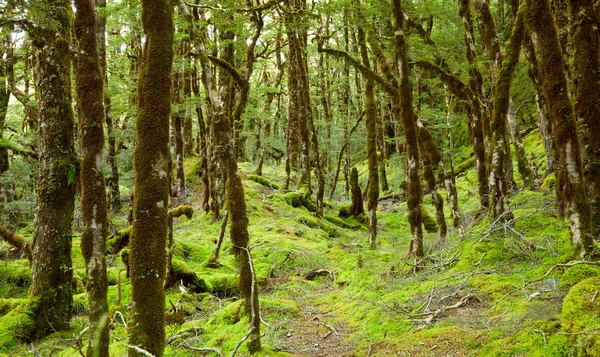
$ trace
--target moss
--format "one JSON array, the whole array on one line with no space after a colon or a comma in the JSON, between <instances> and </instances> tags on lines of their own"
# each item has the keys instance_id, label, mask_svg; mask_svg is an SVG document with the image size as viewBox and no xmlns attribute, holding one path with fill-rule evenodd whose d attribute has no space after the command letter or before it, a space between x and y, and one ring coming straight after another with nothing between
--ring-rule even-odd
<instances>
[{"instance_id":1,"label":"moss","mask_svg":"<svg viewBox=\"0 0 600 357\"><path fill-rule=\"evenodd\" d=\"M338 217L331 215L325 215L324 218L327 221L339 227L349 229L355 230L360 229L361 225L359 224L348 222Z\"/></svg>"},{"instance_id":2,"label":"moss","mask_svg":"<svg viewBox=\"0 0 600 357\"><path fill-rule=\"evenodd\" d=\"M177 217L184 215L190 220L193 216L194 212L194 208L192 206L186 205L182 205L172 209L169 213L169 215L174 218Z\"/></svg>"},{"instance_id":3,"label":"moss","mask_svg":"<svg viewBox=\"0 0 600 357\"><path fill-rule=\"evenodd\" d=\"M26 299L18 306L0 319L0 352L8 353L11 350L16 346L18 341L30 341L39 336L35 335L36 328L35 315L34 311L38 310L40 304L38 299Z\"/></svg>"},{"instance_id":4,"label":"moss","mask_svg":"<svg viewBox=\"0 0 600 357\"><path fill-rule=\"evenodd\" d=\"M595 277L600 279L600 267L596 266L581 264L583 265L576 265L571 267L565 271L560 279L560 285L574 285L588 278Z\"/></svg>"},{"instance_id":5,"label":"moss","mask_svg":"<svg viewBox=\"0 0 600 357\"><path fill-rule=\"evenodd\" d=\"M130 265L129 261L130 255L130 250L128 249L123 249L121 252L120 256L123 263L126 268L126 278L130 278Z\"/></svg>"},{"instance_id":6,"label":"moss","mask_svg":"<svg viewBox=\"0 0 600 357\"><path fill-rule=\"evenodd\" d=\"M279 185L278 185L274 183L262 176L254 175L247 175L247 179L255 182L260 184L265 187L275 189L275 190L279 189Z\"/></svg>"},{"instance_id":7,"label":"moss","mask_svg":"<svg viewBox=\"0 0 600 357\"><path fill-rule=\"evenodd\" d=\"M438 231L438 224L437 224L435 219L430 215L424 205L420 205L422 218L422 222L423 226L428 233L434 233Z\"/></svg>"},{"instance_id":8,"label":"moss","mask_svg":"<svg viewBox=\"0 0 600 357\"><path fill-rule=\"evenodd\" d=\"M187 287L194 292L199 293L210 291L205 281L197 277L196 273L192 271L189 267L186 262L178 258L175 258L172 260L170 272L166 285L167 289L168 288L172 287L179 283Z\"/></svg>"},{"instance_id":9,"label":"moss","mask_svg":"<svg viewBox=\"0 0 600 357\"><path fill-rule=\"evenodd\" d=\"M133 226L128 226L128 227L117 232L108 237L106 242L107 250L107 254L116 254L122 249L128 246L131 236Z\"/></svg>"},{"instance_id":10,"label":"moss","mask_svg":"<svg viewBox=\"0 0 600 357\"><path fill-rule=\"evenodd\" d=\"M4 316L5 315L18 306L25 300L16 298L8 299L0 298L0 316Z\"/></svg>"},{"instance_id":11,"label":"moss","mask_svg":"<svg viewBox=\"0 0 600 357\"><path fill-rule=\"evenodd\" d=\"M561 324L564 330L569 333L582 333L568 337L578 351L578 356L588 356L595 357L600 356L600 335L586 334L585 331L597 330L599 326L600 312L600 301L597 297L600 284L600 278L595 277L584 280L572 287L562 303Z\"/></svg>"},{"instance_id":12,"label":"moss","mask_svg":"<svg viewBox=\"0 0 600 357\"><path fill-rule=\"evenodd\" d=\"M239 285L239 280L237 275L231 274L214 274L206 278L207 283L211 292L216 295L222 298L227 297L235 296L240 294Z\"/></svg>"},{"instance_id":13,"label":"moss","mask_svg":"<svg viewBox=\"0 0 600 357\"><path fill-rule=\"evenodd\" d=\"M541 188L547 191L549 191L553 190L556 183L556 175L554 172L550 174L546 176L546 177L543 181Z\"/></svg>"},{"instance_id":14,"label":"moss","mask_svg":"<svg viewBox=\"0 0 600 357\"><path fill-rule=\"evenodd\" d=\"M321 229L327 233L329 237L335 237L339 236L338 230L327 222L323 220L320 220L315 217L307 215L300 215L295 218L296 221L305 225L311 228L317 229Z\"/></svg>"},{"instance_id":15,"label":"moss","mask_svg":"<svg viewBox=\"0 0 600 357\"><path fill-rule=\"evenodd\" d=\"M312 212L316 212L316 205L310 198L310 194L306 192L300 191L291 191L293 192L288 192L282 195L278 194L272 194L268 196L269 199L274 200L281 200L287 204L295 208L304 207Z\"/></svg>"}]
</instances>

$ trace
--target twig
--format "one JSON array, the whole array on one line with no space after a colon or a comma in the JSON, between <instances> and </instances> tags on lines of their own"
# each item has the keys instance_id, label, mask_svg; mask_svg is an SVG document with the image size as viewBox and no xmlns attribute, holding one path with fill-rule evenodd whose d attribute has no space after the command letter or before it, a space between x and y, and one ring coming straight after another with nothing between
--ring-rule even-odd
<instances>
[{"instance_id":1,"label":"twig","mask_svg":"<svg viewBox=\"0 0 600 357\"><path fill-rule=\"evenodd\" d=\"M256 282L256 278L253 264L251 255L249 249L246 247L236 247L245 251L248 257L249 268L250 268L252 280L251 284L250 303L251 318L250 325L251 325L249 330L247 333L236 345L230 356L230 357L234 357L242 343L246 341L250 335L254 332L255 326L254 328L256 316L254 310L254 298Z\"/></svg>"},{"instance_id":2,"label":"twig","mask_svg":"<svg viewBox=\"0 0 600 357\"><path fill-rule=\"evenodd\" d=\"M546 336L544 332L544 331L537 329L535 329L534 332L539 333L541 333L543 338L544 344L544 346L547 346L547 341Z\"/></svg>"},{"instance_id":3,"label":"twig","mask_svg":"<svg viewBox=\"0 0 600 357\"><path fill-rule=\"evenodd\" d=\"M146 356L151 357L156 357L151 353L137 346L127 344L123 343L123 346L130 348Z\"/></svg>"},{"instance_id":4,"label":"twig","mask_svg":"<svg viewBox=\"0 0 600 357\"><path fill-rule=\"evenodd\" d=\"M184 347L194 351L207 352L213 352L217 354L222 357L223 357L223 355L220 349L216 348L200 348L191 346L187 341L184 341L183 344Z\"/></svg>"},{"instance_id":5,"label":"twig","mask_svg":"<svg viewBox=\"0 0 600 357\"><path fill-rule=\"evenodd\" d=\"M410 319L414 319L417 317L422 317L427 316L427 318L416 321L424 322L426 324L430 324L438 317L449 310L456 309L465 305L472 299L481 300L474 295L469 293L469 294L460 299L458 302L452 305L441 307L436 310L413 315L408 318Z\"/></svg>"}]
</instances>

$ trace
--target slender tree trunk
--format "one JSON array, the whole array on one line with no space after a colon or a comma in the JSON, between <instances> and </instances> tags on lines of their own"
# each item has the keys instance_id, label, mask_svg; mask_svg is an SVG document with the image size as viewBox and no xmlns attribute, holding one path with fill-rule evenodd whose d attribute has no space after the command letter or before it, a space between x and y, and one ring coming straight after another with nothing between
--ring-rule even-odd
<instances>
[{"instance_id":1,"label":"slender tree trunk","mask_svg":"<svg viewBox=\"0 0 600 357\"><path fill-rule=\"evenodd\" d=\"M444 182L447 195L447 199L450 205L451 213L453 220L453 226L461 231L462 225L462 218L459 210L454 168L453 161L453 143L452 139L450 118L451 114L450 96L447 91L447 87L445 84L446 94L446 133L448 146L449 170L447 171L442 167L445 173L445 178Z\"/></svg>"},{"instance_id":2,"label":"slender tree trunk","mask_svg":"<svg viewBox=\"0 0 600 357\"><path fill-rule=\"evenodd\" d=\"M459 13L464 27L464 40L466 47L466 55L469 66L469 71L470 77L469 84L473 97L471 101L472 110L469 116L470 128L470 132L473 142L474 151L476 159L480 201L482 208L487 208L489 204L489 194L487 162L486 153L485 138L489 130L489 121L486 114L487 109L481 107L480 103L484 103L483 78L477 66L476 51L472 20L468 0L461 0L460 3Z\"/></svg>"},{"instance_id":3,"label":"slender tree trunk","mask_svg":"<svg viewBox=\"0 0 600 357\"><path fill-rule=\"evenodd\" d=\"M505 211L510 212L507 197L509 185L504 169L506 160L511 162L511 157L507 155L505 148L507 145L507 116L509 109L511 100L510 93L510 87L513 75L519 60L520 50L524 35L523 13L519 13L515 21L511 37L511 41L507 49L507 58L504 60L494 88L494 106L492 122L493 138L492 142L493 146L493 151L490 170L490 212L493 218L505 215L506 219L511 219L512 213L505 214Z\"/></svg>"},{"instance_id":4,"label":"slender tree trunk","mask_svg":"<svg viewBox=\"0 0 600 357\"><path fill-rule=\"evenodd\" d=\"M174 144L176 160L176 181L175 185L178 196L182 197L185 193L186 186L185 188L184 158L184 145L183 132L184 110L181 98L183 79L181 73L175 73L173 76L173 100L174 108L172 116L174 139Z\"/></svg>"},{"instance_id":5,"label":"slender tree trunk","mask_svg":"<svg viewBox=\"0 0 600 357\"><path fill-rule=\"evenodd\" d=\"M77 168L73 134L74 122L71 104L71 56L65 41L69 43L71 39L72 21L72 10L70 1L62 0L47 1L48 8L46 19L56 25L56 30L60 36L45 42L39 47L36 55L37 61L36 92L39 104L39 143L40 161L39 165L36 214L32 260L32 281L29 292L30 296L38 301L37 308L33 315L35 323L33 336L40 337L52 332L68 329L72 311L72 262L71 258L72 232L71 227L74 209L74 189L77 178L75 172Z\"/></svg>"},{"instance_id":6,"label":"slender tree trunk","mask_svg":"<svg viewBox=\"0 0 600 357\"><path fill-rule=\"evenodd\" d=\"M578 122L582 123L580 129L582 134L583 154L583 172L589 200L592 204L592 225L595 237L600 229L600 141L596 136L600 131L600 43L599 28L600 22L598 14L594 10L594 2L590 0L570 0L573 27L572 38L574 54L575 92L575 110Z\"/></svg>"},{"instance_id":7,"label":"slender tree trunk","mask_svg":"<svg viewBox=\"0 0 600 357\"><path fill-rule=\"evenodd\" d=\"M367 207L369 214L369 235L370 249L376 249L377 245L377 209L379 193L379 179L377 151L377 122L373 81L370 77L365 77L365 118L367 137L368 182L367 187ZM359 26L357 33L362 63L365 67L370 68L370 63L368 55L364 30Z\"/></svg>"},{"instance_id":8,"label":"slender tree trunk","mask_svg":"<svg viewBox=\"0 0 600 357\"><path fill-rule=\"evenodd\" d=\"M77 101L80 115L79 120L80 137L83 156L80 172L81 198L81 209L85 226L81 239L81 249L86 265L86 287L89 305L89 340L86 356L108 357L109 339L109 322L107 296L108 280L107 282L106 241L108 229L107 204L104 179L102 171L102 160L104 145L104 133L103 126L105 121L104 94L104 78L100 63L97 39L96 15L93 0L75 0L76 13L74 27L79 46L79 50L74 72L76 77Z\"/></svg>"},{"instance_id":9,"label":"slender tree trunk","mask_svg":"<svg viewBox=\"0 0 600 357\"><path fill-rule=\"evenodd\" d=\"M109 206L115 211L119 211L121 204L119 181L119 170L116 158L116 148L114 128L111 106L111 99L108 90L108 76L106 56L106 17L102 11L97 14L97 33L98 49L100 61L100 65L104 82L104 102L106 127L108 140L107 141L107 161L111 169L111 175L108 180L109 194ZM95 0L95 7L102 9L106 9L107 0Z\"/></svg>"},{"instance_id":10,"label":"slender tree trunk","mask_svg":"<svg viewBox=\"0 0 600 357\"><path fill-rule=\"evenodd\" d=\"M137 142L134 153L135 189L133 235L130 240L130 260L132 288L132 299L134 304L133 322L130 333L130 343L143 349L157 357L163 356L165 336L165 299L164 284L166 268L166 245L168 225L168 209L170 193L169 171L170 167L169 136L169 119L171 107L171 73L173 57L173 37L174 33L172 3L164 0L142 0L142 22L146 37L146 41L138 77ZM139 352L131 348L129 354L133 356L144 356Z\"/></svg>"},{"instance_id":11,"label":"slender tree trunk","mask_svg":"<svg viewBox=\"0 0 600 357\"><path fill-rule=\"evenodd\" d=\"M564 67L561 49L556 28L548 0L539 1L527 0L525 18L531 33L532 40L539 66L544 92L549 108L549 112L559 159L556 188L557 194L560 204L560 213L566 215L570 221L571 233L574 255L582 258L590 254L594 248L593 238L591 232L590 208L584 183L583 170L574 110L568 95L568 87Z\"/></svg>"},{"instance_id":12,"label":"slender tree trunk","mask_svg":"<svg viewBox=\"0 0 600 357\"><path fill-rule=\"evenodd\" d=\"M409 68L406 51L408 51L403 29L404 16L400 0L392 0L392 8L394 19L394 40L395 50L400 77L399 89L400 115L402 121L405 138L405 148L408 162L407 169L408 173L407 177L408 185L408 189L406 193L406 197L408 208L408 218L412 236L409 254L419 257L424 255L423 243L422 218L420 207L422 199L421 185L419 171L419 158L417 125L413 107L412 88L409 79Z\"/></svg>"}]
</instances>

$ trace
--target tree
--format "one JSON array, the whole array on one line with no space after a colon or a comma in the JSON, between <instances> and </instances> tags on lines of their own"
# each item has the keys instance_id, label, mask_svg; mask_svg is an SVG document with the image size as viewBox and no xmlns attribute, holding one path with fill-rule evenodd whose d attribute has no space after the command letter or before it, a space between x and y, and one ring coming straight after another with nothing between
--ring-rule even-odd
<instances>
[{"instance_id":1,"label":"tree","mask_svg":"<svg viewBox=\"0 0 600 357\"><path fill-rule=\"evenodd\" d=\"M165 294L163 286L166 269L166 249L168 210L170 191L169 173L171 161L169 147L169 121L171 105L171 73L173 57L173 32L172 4L165 0L142 0L142 23L146 38L138 79L137 101L138 105L137 120L137 143L134 153L135 182L133 235L130 239L130 262L132 286L133 310L133 323L130 334L130 343L158 357L163 355L165 335ZM144 356L141 352L132 348L129 355Z\"/></svg>"},{"instance_id":2,"label":"tree","mask_svg":"<svg viewBox=\"0 0 600 357\"><path fill-rule=\"evenodd\" d=\"M109 338L108 327L109 323L107 296L107 287L106 238L108 230L107 205L104 177L102 171L104 136L103 126L105 121L104 94L104 77L100 65L97 37L96 15L93 0L75 0L76 12L74 30L78 43L79 53L75 66L77 97L79 116L80 139L83 155L80 172L81 198L81 209L86 227L81 236L81 250L86 263L86 288L88 295L90 332L86 356L108 357Z\"/></svg>"},{"instance_id":3,"label":"tree","mask_svg":"<svg viewBox=\"0 0 600 357\"><path fill-rule=\"evenodd\" d=\"M537 1L527 0L525 4L525 21L531 32L531 37L538 61L540 74L545 97L548 104L550 120L552 124L555 144L557 149L559 161L557 171L556 193L560 204L560 213L567 216L570 222L571 237L575 256L584 257L592 252L594 247L591 233L590 208L585 189L581 156L573 106L568 96L568 89L560 43L548 0Z\"/></svg>"},{"instance_id":4,"label":"tree","mask_svg":"<svg viewBox=\"0 0 600 357\"><path fill-rule=\"evenodd\" d=\"M37 303L34 310L35 322L33 336L41 337L51 332L68 329L72 311L72 262L71 255L72 233L71 226L74 209L74 194L78 168L74 146L73 128L74 122L71 104L71 54L69 50L72 27L71 19L73 15L70 0L50 0L44 3L46 20L41 22L46 26L54 26L31 31L37 48L37 62L36 93L39 104L39 145L40 159L37 183L37 198L36 215L32 256L32 282L28 293Z\"/></svg>"}]
</instances>

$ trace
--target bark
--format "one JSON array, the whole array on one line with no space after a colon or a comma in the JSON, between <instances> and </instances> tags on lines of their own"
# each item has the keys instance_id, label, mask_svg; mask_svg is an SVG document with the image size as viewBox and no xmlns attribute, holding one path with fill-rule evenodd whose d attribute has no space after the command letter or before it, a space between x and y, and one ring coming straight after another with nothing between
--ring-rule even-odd
<instances>
[{"instance_id":1,"label":"bark","mask_svg":"<svg viewBox=\"0 0 600 357\"><path fill-rule=\"evenodd\" d=\"M453 226L462 231L462 218L459 210L454 168L453 161L453 143L452 139L450 118L451 112L450 97L448 93L447 86L445 86L446 92L446 133L448 146L449 168L447 172L442 165L445 175L444 183L446 190L448 203L450 203L451 215L453 219Z\"/></svg>"},{"instance_id":2,"label":"bark","mask_svg":"<svg viewBox=\"0 0 600 357\"><path fill-rule=\"evenodd\" d=\"M70 1L62 0L47 1L48 8L46 19L57 25L56 30L60 36L48 39L45 43L37 43L37 74L36 93L39 105L39 144L40 160L38 173L36 214L32 258L32 281L29 292L30 296L40 302L33 314L35 323L33 336L41 337L49 333L68 329L72 312L72 262L71 257L72 233L71 226L74 208L74 189L76 182L76 155L74 149L72 100L71 95L71 57L68 47L71 41L72 19L72 10Z\"/></svg>"},{"instance_id":3,"label":"bark","mask_svg":"<svg viewBox=\"0 0 600 357\"><path fill-rule=\"evenodd\" d=\"M231 121L225 114L224 103L215 90L213 84L214 80L203 40L199 40L198 46L203 74L203 81L213 113L215 141L217 146L216 151L219 155L219 160L224 166L227 174L226 189L227 206L230 216L230 235L233 245L233 250L239 262L240 276L239 284L241 293L245 301L246 310L251 326L251 330L249 335L248 348L251 354L261 349L260 334L260 317L258 293L249 247L248 219L247 215L243 184L237 170L236 155L231 145L232 137Z\"/></svg>"},{"instance_id":4,"label":"bark","mask_svg":"<svg viewBox=\"0 0 600 357\"><path fill-rule=\"evenodd\" d=\"M377 150L377 122L373 84L373 80L369 77L365 77L365 118L367 141L368 180L367 189L367 207L369 214L369 235L370 249L375 249L377 246L377 209L379 194L379 180ZM370 70L370 63L368 55L364 30L359 26L357 34L363 66Z\"/></svg>"},{"instance_id":5,"label":"bark","mask_svg":"<svg viewBox=\"0 0 600 357\"><path fill-rule=\"evenodd\" d=\"M572 34L574 70L575 78L575 110L578 123L581 123L580 128L583 149L583 173L587 190L587 196L592 204L592 227L596 227L594 235L598 233L600 221L600 141L596 136L600 131L600 40L599 31L600 21L598 15L594 10L594 3L590 0L570 0L573 27Z\"/></svg>"},{"instance_id":6,"label":"bark","mask_svg":"<svg viewBox=\"0 0 600 357\"><path fill-rule=\"evenodd\" d=\"M147 38L138 76L137 111L137 143L134 153L135 182L133 235L130 242L130 260L132 288L132 298L134 305L132 327L130 333L130 344L140 347L157 357L161 357L164 351L165 329L165 297L164 286L166 267L166 245L168 226L168 210L170 191L169 173L170 169L169 134L169 119L171 107L171 73L173 58L173 27L172 3L164 0L143 0L142 5L142 25ZM140 352L130 348L129 354L135 356L143 356Z\"/></svg>"},{"instance_id":7,"label":"bark","mask_svg":"<svg viewBox=\"0 0 600 357\"><path fill-rule=\"evenodd\" d=\"M196 106L196 110L198 121L198 147L201 160L202 176L202 201L201 206L205 212L210 212L210 206L209 201L210 197L210 183L209 181L211 176L209 170L209 157L210 159L209 141L207 131L207 126L204 119L202 105L198 103ZM192 90L197 98L200 96L199 81L197 77L197 68L194 66L193 73Z\"/></svg>"},{"instance_id":8,"label":"bark","mask_svg":"<svg viewBox=\"0 0 600 357\"><path fill-rule=\"evenodd\" d=\"M77 99L79 114L80 141L83 155L80 172L81 202L81 210L85 226L81 239L81 249L86 265L86 289L88 294L89 312L89 340L86 356L108 357L109 342L107 288L106 238L108 231L107 202L104 178L102 171L102 161L104 145L104 135L103 126L105 121L104 94L104 78L100 63L97 41L97 26L93 0L75 0L76 14L74 24L74 28L79 47L79 52L75 67Z\"/></svg>"},{"instance_id":9,"label":"bark","mask_svg":"<svg viewBox=\"0 0 600 357\"><path fill-rule=\"evenodd\" d=\"M555 144L553 140L552 126L548 114L548 108L545 97L543 93L542 83L540 74L538 70L538 63L530 36L529 32L524 40L524 48L529 64L528 76L532 82L535 89L535 100L539 125L540 134L543 142L546 158L546 176L554 171L557 154Z\"/></svg>"},{"instance_id":10,"label":"bark","mask_svg":"<svg viewBox=\"0 0 600 357\"><path fill-rule=\"evenodd\" d=\"M332 201L335 190L339 176L340 169L341 167L341 163L349 143L350 138L357 128L360 123L364 117L365 112L363 111L357 121L355 125L349 130L345 136L345 140L341 147L338 155L337 164L337 168L335 172L333 180L331 186L330 199ZM350 179L347 179L347 184L349 184Z\"/></svg>"},{"instance_id":11,"label":"bark","mask_svg":"<svg viewBox=\"0 0 600 357\"><path fill-rule=\"evenodd\" d=\"M473 95L471 102L471 109L469 114L470 132L473 144L476 161L479 189L479 195L482 208L487 208L489 204L488 170L486 163L486 153L485 138L489 132L489 121L486 114L487 108L482 108L480 103L484 103L483 78L478 68L472 20L468 0L460 0L459 15L463 24L464 30L464 40L466 47L466 57L469 64L469 87Z\"/></svg>"},{"instance_id":12,"label":"bark","mask_svg":"<svg viewBox=\"0 0 600 357\"><path fill-rule=\"evenodd\" d=\"M352 168L350 176L350 181L352 200L352 204L349 215L356 217L364 213L363 197L361 189L358 182L358 171L356 168Z\"/></svg>"},{"instance_id":13,"label":"bark","mask_svg":"<svg viewBox=\"0 0 600 357\"><path fill-rule=\"evenodd\" d=\"M111 99L108 90L108 77L106 57L106 18L101 11L97 16L97 36L98 50L100 61L100 65L102 72L102 76L104 80L104 100L107 141L107 161L111 170L111 174L107 181L109 189L108 198L109 206L117 213L121 206L120 190L119 185L119 170L116 158L116 153L115 130L111 107ZM106 7L107 0L95 0L95 6L102 9Z\"/></svg>"},{"instance_id":14,"label":"bark","mask_svg":"<svg viewBox=\"0 0 600 357\"><path fill-rule=\"evenodd\" d=\"M493 150L490 171L490 205L489 209L493 219L502 215L507 219L511 219L512 213L505 214L506 211L510 212L507 197L510 183L507 179L505 170L505 161L512 163L509 150L508 154L505 149L508 145L507 130L507 116L511 102L510 89L513 75L519 60L519 55L525 31L522 12L517 15L511 36L511 41L506 51L506 58L503 62L494 89L494 107L492 120L493 140L492 139Z\"/></svg>"},{"instance_id":15,"label":"bark","mask_svg":"<svg viewBox=\"0 0 600 357\"><path fill-rule=\"evenodd\" d=\"M7 55L7 60L2 60L10 45L10 36L7 36L0 44L0 139L2 139L4 130L5 121L8 109L8 105L10 94L9 84L6 79L7 77L7 65L10 60ZM9 170L9 160L7 148L0 148L0 175ZM4 199L1 188L0 189L0 213L2 215Z\"/></svg>"},{"instance_id":16,"label":"bark","mask_svg":"<svg viewBox=\"0 0 600 357\"><path fill-rule=\"evenodd\" d=\"M181 73L175 73L173 76L173 100L174 108L172 116L174 137L174 145L176 160L176 181L175 185L177 194L181 198L185 193L186 186L185 188L184 158L183 122L185 120L182 100L181 96L183 80Z\"/></svg>"},{"instance_id":17,"label":"bark","mask_svg":"<svg viewBox=\"0 0 600 357\"><path fill-rule=\"evenodd\" d=\"M574 110L568 94L568 89L561 49L556 26L552 17L550 6L548 0L539 1L527 0L525 18L527 24L531 32L531 36L539 66L539 70L542 80L544 92L549 108L549 113L554 133L554 140L557 148L559 161L557 171L556 190L560 205L560 213L567 216L570 221L571 235L574 255L580 257L590 255L594 248L593 238L591 233L590 208L584 183L583 170Z\"/></svg>"},{"instance_id":18,"label":"bark","mask_svg":"<svg viewBox=\"0 0 600 357\"><path fill-rule=\"evenodd\" d=\"M406 195L408 210L408 216L411 232L411 241L409 254L418 257L424 256L423 242L422 217L420 206L422 199L421 185L419 171L418 133L416 119L413 107L412 88L409 79L409 67L407 57L407 45L403 30L403 21L404 19L402 7L400 0L392 0L392 8L394 20L394 44L398 67L400 75L399 88L399 114L401 119L405 137L405 148L408 162L407 169L408 173L406 177L408 184Z\"/></svg>"}]
</instances>

